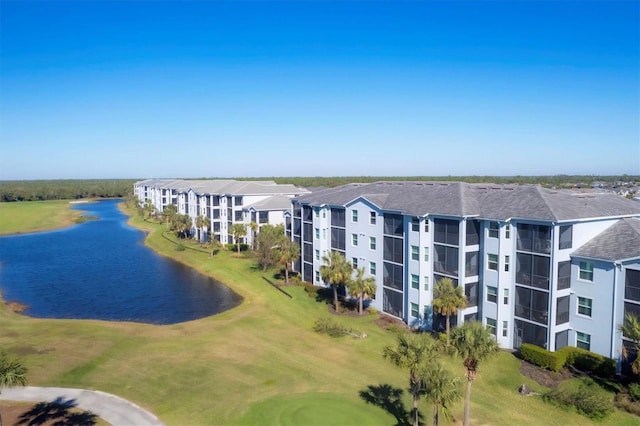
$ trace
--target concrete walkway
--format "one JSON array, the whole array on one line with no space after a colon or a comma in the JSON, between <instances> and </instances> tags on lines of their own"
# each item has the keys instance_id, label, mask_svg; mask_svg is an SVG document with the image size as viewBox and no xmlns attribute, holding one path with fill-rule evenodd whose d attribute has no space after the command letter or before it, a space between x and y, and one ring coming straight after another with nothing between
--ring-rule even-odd
<instances>
[{"instance_id":1,"label":"concrete walkway","mask_svg":"<svg viewBox=\"0 0 640 426\"><path fill-rule=\"evenodd\" d=\"M165 426L155 415L124 399L104 392L70 388L38 387L25 387L2 388L0 392L0 400L15 401L44 402L53 402L57 400L63 403L71 403L82 410L89 411L115 426Z\"/></svg>"}]
</instances>

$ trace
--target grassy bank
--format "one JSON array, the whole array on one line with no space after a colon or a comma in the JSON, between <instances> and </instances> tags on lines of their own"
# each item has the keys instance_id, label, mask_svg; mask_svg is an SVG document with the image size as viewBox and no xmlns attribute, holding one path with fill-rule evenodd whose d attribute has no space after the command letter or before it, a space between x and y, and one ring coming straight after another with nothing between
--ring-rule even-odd
<instances>
[{"instance_id":1,"label":"grassy bank","mask_svg":"<svg viewBox=\"0 0 640 426\"><path fill-rule=\"evenodd\" d=\"M21 357L28 367L30 384L89 388L110 392L131 400L157 414L165 423L178 425L311 424L369 424L392 425L403 422L392 413L393 400L383 398L384 387L403 390L402 401L406 410L410 406L405 373L385 362L381 355L384 346L393 342L393 335L374 324L375 316L332 318L368 335L366 339L342 338L336 339L314 333L311 328L317 318L330 316L326 306L308 297L301 287L286 288L294 296L291 300L265 282L252 259L235 257L234 253L224 251L212 258L206 254L189 250L175 251L173 244L160 236L162 227L133 218L131 224L151 230L145 242L160 254L174 258L225 283L245 299L240 306L219 315L180 324L165 326L118 322L32 319L20 316L0 305L0 348ZM507 352L480 366L480 375L473 388L472 424L595 424L586 418L543 403L538 397L518 396L517 387L524 383L538 391L544 389L518 373L519 361ZM637 424L637 419L617 412L600 424ZM462 378L465 373L460 361L447 359L446 364ZM362 395L377 396L387 409L365 403ZM452 409L455 419L462 420L462 402ZM425 402L422 408L423 413L431 413Z\"/></svg>"},{"instance_id":2,"label":"grassy bank","mask_svg":"<svg viewBox=\"0 0 640 426\"><path fill-rule=\"evenodd\" d=\"M80 211L72 210L69 201L31 201L27 202L4 202L0 203L0 235L16 234L57 229L72 225L75 221L83 213Z\"/></svg>"}]
</instances>

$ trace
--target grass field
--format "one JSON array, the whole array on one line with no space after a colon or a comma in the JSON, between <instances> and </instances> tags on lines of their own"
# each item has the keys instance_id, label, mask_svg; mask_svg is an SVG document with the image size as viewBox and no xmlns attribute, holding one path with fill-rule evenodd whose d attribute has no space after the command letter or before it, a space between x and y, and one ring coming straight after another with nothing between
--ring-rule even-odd
<instances>
[{"instance_id":1,"label":"grass field","mask_svg":"<svg viewBox=\"0 0 640 426\"><path fill-rule=\"evenodd\" d=\"M135 217L132 222L151 231L146 243L162 255L173 257L226 283L245 298L240 306L219 315L176 325L161 326L119 322L32 319L20 316L0 305L0 348L23 359L29 370L29 383L33 385L78 387L101 390L127 398L153 412L169 425L225 425L400 424L410 406L405 373L385 362L381 355L384 346L393 343L393 335L374 324L374 316L332 318L368 335L364 340L347 337L336 339L314 333L311 329L316 318L331 316L326 306L308 297L301 286L286 288L294 297L289 299L262 280L262 273L250 258L237 258L233 253L224 251L214 257L189 250L175 251L171 243L160 236L161 226L147 223ZM500 424L629 425L638 424L637 418L618 412L601 422L595 423L580 415L543 403L538 396L524 397L517 393L518 386L524 383L538 391L545 389L518 373L519 361L509 353L504 352L479 367L479 377L473 386L471 414L472 425ZM445 364L456 374L464 378L464 368L459 360L445 358ZM384 396L389 389L402 391L400 402ZM462 420L462 402L452 408L458 424ZM430 408L424 402L421 408L429 422ZM375 405L365 403L366 396L379 402Z\"/></svg>"},{"instance_id":2,"label":"grass field","mask_svg":"<svg viewBox=\"0 0 640 426\"><path fill-rule=\"evenodd\" d=\"M32 201L28 202L6 202L0 203L0 235L23 233L56 229L72 225L75 219L80 216L82 212L70 209L69 201Z\"/></svg>"}]
</instances>

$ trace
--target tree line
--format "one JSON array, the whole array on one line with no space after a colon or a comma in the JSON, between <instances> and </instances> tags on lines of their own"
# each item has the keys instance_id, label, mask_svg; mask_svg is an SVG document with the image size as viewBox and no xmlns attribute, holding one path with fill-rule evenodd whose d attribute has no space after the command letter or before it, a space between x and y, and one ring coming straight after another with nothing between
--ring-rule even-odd
<instances>
[{"instance_id":1,"label":"tree line","mask_svg":"<svg viewBox=\"0 0 640 426\"><path fill-rule=\"evenodd\" d=\"M133 184L137 181L133 179L99 179L67 180L59 179L57 180L26 180L0 181L0 202L60 200L92 198L122 198L133 193Z\"/></svg>"}]
</instances>

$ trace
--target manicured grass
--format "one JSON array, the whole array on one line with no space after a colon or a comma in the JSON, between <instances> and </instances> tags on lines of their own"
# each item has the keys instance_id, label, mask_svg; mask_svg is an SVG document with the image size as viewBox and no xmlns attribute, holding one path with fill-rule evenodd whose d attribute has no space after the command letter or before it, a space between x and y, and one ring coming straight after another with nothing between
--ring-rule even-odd
<instances>
[{"instance_id":1,"label":"manicured grass","mask_svg":"<svg viewBox=\"0 0 640 426\"><path fill-rule=\"evenodd\" d=\"M252 405L246 415L239 420L239 424L298 426L298 425L315 426L367 425L394 424L394 417L382 409L368 405L361 401L353 402L333 394L313 393L306 394L284 395L274 397Z\"/></svg>"},{"instance_id":2,"label":"manicured grass","mask_svg":"<svg viewBox=\"0 0 640 426\"><path fill-rule=\"evenodd\" d=\"M224 251L213 257L192 250L176 251L173 244L159 234L163 227L134 218L131 223L151 230L146 243L163 255L175 258L226 283L245 299L240 306L216 316L174 325L162 326L117 322L32 319L20 316L0 305L0 348L21 357L29 369L29 384L91 388L110 392L131 400L155 413L167 424L183 425L294 424L311 424L317 417L324 424L397 424L396 417L379 406L394 407L379 389L400 389L405 410L410 408L406 373L385 362L381 355L383 346L394 343L393 335L374 324L375 316L351 317L332 317L326 306L308 297L302 287L288 287L292 300L276 290L262 279L262 272L252 259ZM544 403L537 396L523 397L517 393L518 386L524 383L537 390L544 389L518 373L519 361L510 354L504 352L480 366L478 379L473 385L471 414L472 424L595 424L586 418ZM336 339L311 331L316 318L329 317L367 335L365 339L346 337ZM617 412L600 424L634 424L639 419ZM464 379L464 369L460 360L445 358L444 363L455 373ZM377 406L365 403L362 393L379 396ZM461 421L463 405L461 401L452 408L455 419ZM421 409L429 423L431 408L424 402Z\"/></svg>"},{"instance_id":3,"label":"manicured grass","mask_svg":"<svg viewBox=\"0 0 640 426\"><path fill-rule=\"evenodd\" d=\"M80 216L82 212L70 209L69 201L31 201L27 202L6 202L0 203L0 235L23 233L56 229L72 225L75 219Z\"/></svg>"}]
</instances>

